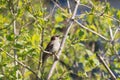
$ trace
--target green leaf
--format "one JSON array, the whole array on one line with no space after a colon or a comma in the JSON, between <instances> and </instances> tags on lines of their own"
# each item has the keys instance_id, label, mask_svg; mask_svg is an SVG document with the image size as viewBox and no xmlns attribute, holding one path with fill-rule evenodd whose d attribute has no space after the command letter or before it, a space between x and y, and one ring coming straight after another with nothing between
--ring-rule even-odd
<instances>
[{"instance_id":1,"label":"green leaf","mask_svg":"<svg viewBox=\"0 0 120 80\"><path fill-rule=\"evenodd\" d=\"M40 37L36 32L32 37L31 41L33 46L33 47L38 46L37 43L38 45L40 41Z\"/></svg>"},{"instance_id":2,"label":"green leaf","mask_svg":"<svg viewBox=\"0 0 120 80\"><path fill-rule=\"evenodd\" d=\"M108 2L106 5L105 12L109 12L110 8L110 4Z\"/></svg>"},{"instance_id":3,"label":"green leaf","mask_svg":"<svg viewBox=\"0 0 120 80\"><path fill-rule=\"evenodd\" d=\"M8 57L7 56L5 52L1 52L2 57L4 58Z\"/></svg>"},{"instance_id":4,"label":"green leaf","mask_svg":"<svg viewBox=\"0 0 120 80\"><path fill-rule=\"evenodd\" d=\"M31 73L30 71L26 71L24 74L24 77L28 77L32 74Z\"/></svg>"},{"instance_id":5,"label":"green leaf","mask_svg":"<svg viewBox=\"0 0 120 80\"><path fill-rule=\"evenodd\" d=\"M90 24L92 24L94 19L94 15L93 14L89 14L91 15L88 15L86 19L88 20L86 21Z\"/></svg>"},{"instance_id":6,"label":"green leaf","mask_svg":"<svg viewBox=\"0 0 120 80\"><path fill-rule=\"evenodd\" d=\"M86 53L90 56L94 54L90 51L91 50L86 49Z\"/></svg>"},{"instance_id":7,"label":"green leaf","mask_svg":"<svg viewBox=\"0 0 120 80\"><path fill-rule=\"evenodd\" d=\"M119 19L120 19L120 11L118 11L117 14L116 14Z\"/></svg>"},{"instance_id":8,"label":"green leaf","mask_svg":"<svg viewBox=\"0 0 120 80\"><path fill-rule=\"evenodd\" d=\"M13 46L17 48L22 48L23 47L23 43L22 42L18 42Z\"/></svg>"},{"instance_id":9,"label":"green leaf","mask_svg":"<svg viewBox=\"0 0 120 80\"><path fill-rule=\"evenodd\" d=\"M63 21L64 20L62 16L60 15L56 15L55 17L55 21L58 23Z\"/></svg>"},{"instance_id":10,"label":"green leaf","mask_svg":"<svg viewBox=\"0 0 120 80\"><path fill-rule=\"evenodd\" d=\"M14 39L14 35L7 35L6 37L8 41L13 41Z\"/></svg>"},{"instance_id":11,"label":"green leaf","mask_svg":"<svg viewBox=\"0 0 120 80\"><path fill-rule=\"evenodd\" d=\"M0 79L5 76L1 74L0 77Z\"/></svg>"},{"instance_id":12,"label":"green leaf","mask_svg":"<svg viewBox=\"0 0 120 80\"><path fill-rule=\"evenodd\" d=\"M97 28L93 25L90 25L90 28L93 30L97 32Z\"/></svg>"},{"instance_id":13,"label":"green leaf","mask_svg":"<svg viewBox=\"0 0 120 80\"><path fill-rule=\"evenodd\" d=\"M84 35L84 31L80 30L79 32L79 36L83 36Z\"/></svg>"}]
</instances>

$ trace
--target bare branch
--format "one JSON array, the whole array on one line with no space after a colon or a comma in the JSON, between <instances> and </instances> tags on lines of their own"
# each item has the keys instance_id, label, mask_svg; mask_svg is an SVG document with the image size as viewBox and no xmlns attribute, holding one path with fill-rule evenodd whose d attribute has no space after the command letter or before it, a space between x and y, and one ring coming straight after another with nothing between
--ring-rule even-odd
<instances>
[{"instance_id":1,"label":"bare branch","mask_svg":"<svg viewBox=\"0 0 120 80\"><path fill-rule=\"evenodd\" d=\"M41 48L42 52L49 54L53 54L51 52L45 51L40 45L40 50Z\"/></svg>"},{"instance_id":2,"label":"bare branch","mask_svg":"<svg viewBox=\"0 0 120 80\"><path fill-rule=\"evenodd\" d=\"M43 44L44 32L44 28L42 28L41 37L40 47L41 46L40 48L42 48ZM40 66L41 62L40 63L41 59L41 56L42 52L40 52L39 57L38 70L39 71L40 70Z\"/></svg>"},{"instance_id":3,"label":"bare branch","mask_svg":"<svg viewBox=\"0 0 120 80\"><path fill-rule=\"evenodd\" d=\"M2 51L4 51L7 55L13 59L19 64L30 71L36 76L39 78L36 73L37 72L35 72L30 68L28 68L30 67L26 65L14 58L15 57L10 54L11 53L6 52L1 48L0 49Z\"/></svg>"},{"instance_id":4,"label":"bare branch","mask_svg":"<svg viewBox=\"0 0 120 80\"><path fill-rule=\"evenodd\" d=\"M103 14L103 16L110 18L118 22L120 22L120 20L119 20L114 17L110 16L106 14Z\"/></svg>"},{"instance_id":5,"label":"bare branch","mask_svg":"<svg viewBox=\"0 0 120 80\"><path fill-rule=\"evenodd\" d=\"M93 8L89 6L84 4L78 4L84 6L90 9L91 9Z\"/></svg>"},{"instance_id":6,"label":"bare branch","mask_svg":"<svg viewBox=\"0 0 120 80\"><path fill-rule=\"evenodd\" d=\"M71 1L67 0L68 10L71 15L72 13L70 3L70 2Z\"/></svg>"},{"instance_id":7,"label":"bare branch","mask_svg":"<svg viewBox=\"0 0 120 80\"><path fill-rule=\"evenodd\" d=\"M84 28L84 29L93 33L97 35L103 39L107 41L108 41L110 40L100 34L86 27L76 20L74 20L76 23L80 25L80 27Z\"/></svg>"},{"instance_id":8,"label":"bare branch","mask_svg":"<svg viewBox=\"0 0 120 80\"><path fill-rule=\"evenodd\" d=\"M112 42L113 40L113 32L110 26L109 27L110 34L111 40Z\"/></svg>"},{"instance_id":9,"label":"bare branch","mask_svg":"<svg viewBox=\"0 0 120 80\"><path fill-rule=\"evenodd\" d=\"M120 61L120 57L117 50L116 49L114 44L115 38L116 35L119 30L119 27L116 29L114 35L112 30L110 26L109 28L110 34L111 38L111 42L114 52L115 50L115 55L116 55L119 61Z\"/></svg>"},{"instance_id":10,"label":"bare branch","mask_svg":"<svg viewBox=\"0 0 120 80\"><path fill-rule=\"evenodd\" d=\"M73 20L83 28L97 35L103 39L107 41L109 41L107 38L96 32L86 27L80 23L76 20ZM56 3L56 2L52 0L54 4L58 7L63 11L66 11L61 7ZM80 5L80 4L81 3L77 4ZM89 8L90 8L90 7L89 6ZM75 16L74 15L74 17L75 17Z\"/></svg>"},{"instance_id":11,"label":"bare branch","mask_svg":"<svg viewBox=\"0 0 120 80\"><path fill-rule=\"evenodd\" d=\"M119 55L117 50L116 50L115 46L113 46L115 53L115 54L117 57L120 63L120 55Z\"/></svg>"},{"instance_id":12,"label":"bare branch","mask_svg":"<svg viewBox=\"0 0 120 80\"><path fill-rule=\"evenodd\" d=\"M51 16L52 16L55 10L56 6L57 5L55 5L50 13L51 14L49 14L43 19L46 20Z\"/></svg>"},{"instance_id":13,"label":"bare branch","mask_svg":"<svg viewBox=\"0 0 120 80\"><path fill-rule=\"evenodd\" d=\"M118 31L119 31L119 26L115 31L114 36L113 34L113 39L115 39L115 37Z\"/></svg>"},{"instance_id":14,"label":"bare branch","mask_svg":"<svg viewBox=\"0 0 120 80\"><path fill-rule=\"evenodd\" d=\"M53 0L51 0L53 3L63 11L66 12L60 5Z\"/></svg>"},{"instance_id":15,"label":"bare branch","mask_svg":"<svg viewBox=\"0 0 120 80\"><path fill-rule=\"evenodd\" d=\"M76 3L76 4L73 14L71 18L73 20L69 21L69 25L68 25L65 33L60 46L57 57L58 57L58 58L59 60L59 58L62 53L61 53L65 43L68 33L74 22L73 19L74 19L77 12L77 11L79 4L80 0L77 0ZM55 60L53 64L47 77L47 80L51 80L50 79L53 73L55 68L58 61L58 60Z\"/></svg>"},{"instance_id":16,"label":"bare branch","mask_svg":"<svg viewBox=\"0 0 120 80\"><path fill-rule=\"evenodd\" d=\"M107 70L111 76L113 80L116 80L116 77L112 71L108 66L104 60L103 57L98 54L97 55L98 57L104 66Z\"/></svg>"}]
</instances>

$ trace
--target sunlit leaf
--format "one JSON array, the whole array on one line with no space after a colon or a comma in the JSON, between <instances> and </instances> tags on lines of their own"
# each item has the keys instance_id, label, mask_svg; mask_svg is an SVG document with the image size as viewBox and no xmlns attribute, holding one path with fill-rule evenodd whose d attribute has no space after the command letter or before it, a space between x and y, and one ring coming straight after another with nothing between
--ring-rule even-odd
<instances>
[{"instance_id":1,"label":"sunlit leaf","mask_svg":"<svg viewBox=\"0 0 120 80\"><path fill-rule=\"evenodd\" d=\"M91 14L87 16L87 22L90 24L92 24L94 19L94 15Z\"/></svg>"},{"instance_id":2,"label":"sunlit leaf","mask_svg":"<svg viewBox=\"0 0 120 80\"><path fill-rule=\"evenodd\" d=\"M12 41L14 40L14 35L8 35L6 36L7 40Z\"/></svg>"},{"instance_id":3,"label":"sunlit leaf","mask_svg":"<svg viewBox=\"0 0 120 80\"><path fill-rule=\"evenodd\" d=\"M0 79L5 76L1 74L0 77Z\"/></svg>"},{"instance_id":4,"label":"sunlit leaf","mask_svg":"<svg viewBox=\"0 0 120 80\"><path fill-rule=\"evenodd\" d=\"M93 53L89 50L86 49L86 51L89 56L93 55Z\"/></svg>"},{"instance_id":5,"label":"sunlit leaf","mask_svg":"<svg viewBox=\"0 0 120 80\"><path fill-rule=\"evenodd\" d=\"M32 73L30 71L26 71L24 74L25 77L29 77Z\"/></svg>"},{"instance_id":6,"label":"sunlit leaf","mask_svg":"<svg viewBox=\"0 0 120 80\"><path fill-rule=\"evenodd\" d=\"M58 23L63 21L64 20L62 16L58 15L56 15L55 18L56 22L58 22Z\"/></svg>"},{"instance_id":7,"label":"sunlit leaf","mask_svg":"<svg viewBox=\"0 0 120 80\"><path fill-rule=\"evenodd\" d=\"M4 58L8 57L7 56L5 52L1 52L2 57Z\"/></svg>"},{"instance_id":8,"label":"sunlit leaf","mask_svg":"<svg viewBox=\"0 0 120 80\"><path fill-rule=\"evenodd\" d=\"M93 25L90 25L90 28L97 32L97 27Z\"/></svg>"},{"instance_id":9,"label":"sunlit leaf","mask_svg":"<svg viewBox=\"0 0 120 80\"><path fill-rule=\"evenodd\" d=\"M120 11L118 11L117 14L116 14L119 19L120 19Z\"/></svg>"},{"instance_id":10,"label":"sunlit leaf","mask_svg":"<svg viewBox=\"0 0 120 80\"><path fill-rule=\"evenodd\" d=\"M36 32L32 37L31 41L33 46L39 46L35 44L39 43L40 37Z\"/></svg>"}]
</instances>

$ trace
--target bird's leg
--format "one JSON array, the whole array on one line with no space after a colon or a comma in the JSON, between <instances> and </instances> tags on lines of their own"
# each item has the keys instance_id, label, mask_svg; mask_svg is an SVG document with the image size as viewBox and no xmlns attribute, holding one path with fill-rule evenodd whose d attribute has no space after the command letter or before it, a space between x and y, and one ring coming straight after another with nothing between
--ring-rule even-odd
<instances>
[{"instance_id":1,"label":"bird's leg","mask_svg":"<svg viewBox=\"0 0 120 80\"><path fill-rule=\"evenodd\" d=\"M56 53L52 54L54 55L54 61L58 60L58 55L57 57Z\"/></svg>"}]
</instances>

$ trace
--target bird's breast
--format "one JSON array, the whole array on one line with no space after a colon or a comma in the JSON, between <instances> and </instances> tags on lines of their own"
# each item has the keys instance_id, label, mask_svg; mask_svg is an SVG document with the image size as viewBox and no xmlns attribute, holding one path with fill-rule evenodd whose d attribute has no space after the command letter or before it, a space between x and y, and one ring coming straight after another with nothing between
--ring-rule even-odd
<instances>
[{"instance_id":1,"label":"bird's breast","mask_svg":"<svg viewBox=\"0 0 120 80\"><path fill-rule=\"evenodd\" d=\"M55 52L58 51L59 47L60 47L60 43L58 42L56 42L53 46L53 50L51 51Z\"/></svg>"}]
</instances>

